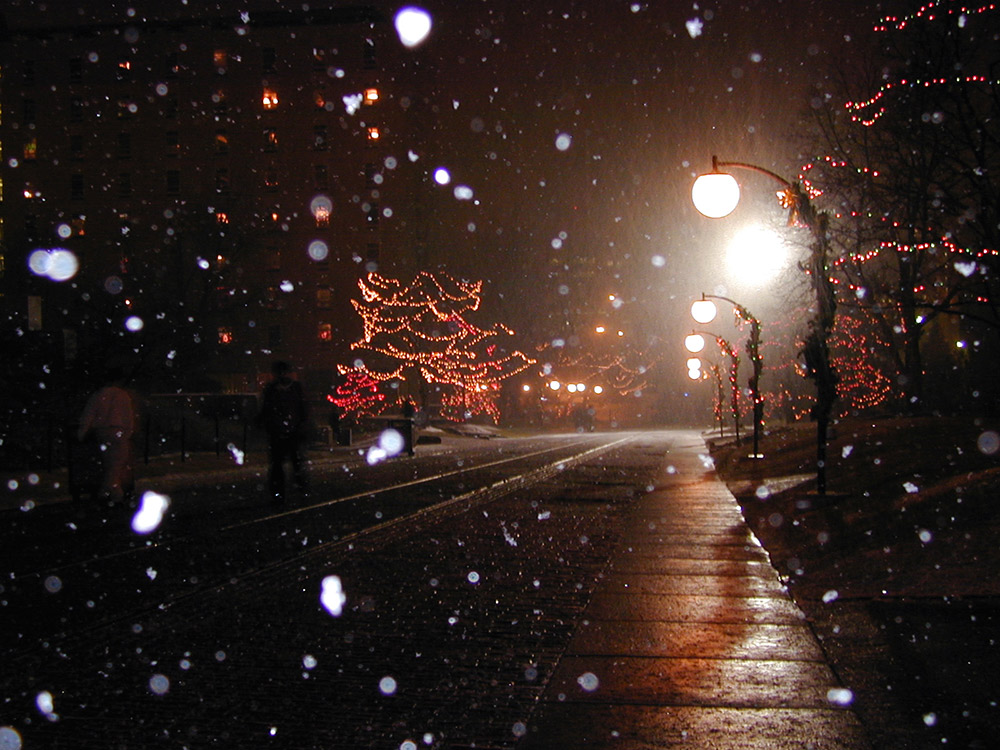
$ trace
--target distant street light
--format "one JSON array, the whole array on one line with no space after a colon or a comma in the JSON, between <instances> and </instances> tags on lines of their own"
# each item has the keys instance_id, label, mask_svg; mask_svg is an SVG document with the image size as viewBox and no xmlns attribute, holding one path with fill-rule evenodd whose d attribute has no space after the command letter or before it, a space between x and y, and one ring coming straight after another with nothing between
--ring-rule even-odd
<instances>
[{"instance_id":1,"label":"distant street light","mask_svg":"<svg viewBox=\"0 0 1000 750\"><path fill-rule=\"evenodd\" d=\"M738 317L750 323L750 333L745 346L753 369L748 383L753 412L753 450L750 458L764 458L759 449L763 412L763 400L759 388L760 376L762 372L762 356L760 352L761 322L743 306L727 297L702 293L702 298L691 304L691 315L695 321L703 324L712 322L716 318L717 310L713 299L725 301L732 305Z\"/></svg>"},{"instance_id":2,"label":"distant street light","mask_svg":"<svg viewBox=\"0 0 1000 750\"><path fill-rule=\"evenodd\" d=\"M798 224L809 229L812 235L809 263L804 267L810 278L816 300L815 318L808 323L811 329L802 348L808 376L815 381L817 392L816 402L811 413L817 424L817 492L822 495L826 493L826 448L829 419L837 394L838 377L830 360L828 340L834 321L836 302L828 268L829 240L827 235L828 216L815 210L808 195L799 183L792 183L764 168L740 162L721 162L713 155L711 173L699 176L692 187L692 200L697 210L708 218L723 218L734 210L739 200L739 186L733 176L720 171L720 167L750 170L764 175L778 182L783 187L777 194L780 205L789 212L788 221L790 226Z\"/></svg>"},{"instance_id":3,"label":"distant street light","mask_svg":"<svg viewBox=\"0 0 1000 750\"><path fill-rule=\"evenodd\" d=\"M715 339L721 351L730 358L730 364L731 404L734 421L735 437L739 444L739 390L738 379L739 353L728 341L718 335L702 331L704 332L694 332L685 338L685 348L692 353L698 353L704 349L705 342L702 333ZM700 380L702 376L699 358L689 358L687 361L688 375L691 380ZM697 363L697 367L692 367L692 363Z\"/></svg>"}]
</instances>

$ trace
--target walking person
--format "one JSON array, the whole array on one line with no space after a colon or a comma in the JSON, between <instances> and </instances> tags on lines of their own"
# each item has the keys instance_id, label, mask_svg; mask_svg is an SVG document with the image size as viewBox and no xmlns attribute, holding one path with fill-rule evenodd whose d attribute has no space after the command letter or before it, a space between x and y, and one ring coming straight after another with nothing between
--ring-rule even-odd
<instances>
[{"instance_id":1,"label":"walking person","mask_svg":"<svg viewBox=\"0 0 1000 750\"><path fill-rule=\"evenodd\" d=\"M103 386L90 396L81 415L77 436L78 441L83 442L92 432L100 444L100 457L102 468L100 495L114 504L123 501L134 489L132 438L135 428L135 411L132 397L124 387L125 375L122 368L109 368L106 372Z\"/></svg>"},{"instance_id":2,"label":"walking person","mask_svg":"<svg viewBox=\"0 0 1000 750\"><path fill-rule=\"evenodd\" d=\"M284 503L286 483L285 462L291 462L293 480L298 490L303 493L307 492L308 486L302 454L302 444L308 424L306 402L301 384L292 377L292 368L286 361L275 361L272 366L273 379L265 386L262 396L261 408L257 419L258 425L264 428L268 436L269 452L268 489L273 502Z\"/></svg>"}]
</instances>

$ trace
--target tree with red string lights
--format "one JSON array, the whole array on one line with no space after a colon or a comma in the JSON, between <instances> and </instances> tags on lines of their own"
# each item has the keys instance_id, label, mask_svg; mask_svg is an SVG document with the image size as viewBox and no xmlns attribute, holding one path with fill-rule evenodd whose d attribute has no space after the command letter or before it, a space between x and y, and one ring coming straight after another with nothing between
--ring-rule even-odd
<instances>
[{"instance_id":1,"label":"tree with red string lights","mask_svg":"<svg viewBox=\"0 0 1000 750\"><path fill-rule=\"evenodd\" d=\"M830 93L813 101L817 130L812 150L818 146L822 157L811 159L801 175L802 182L839 211L830 227L832 244L839 253L834 265L844 309L863 309L877 329L874 335L889 346L904 406L919 409L924 399L925 332L945 316L958 316L966 325L980 324L1000 334L996 289L1000 267L1000 219L996 197L1000 192L1000 88L995 69L995 38L1000 29L1000 13L993 4L969 8L947 2L930 2L909 15L883 18L875 25L868 57L856 54L830 75Z\"/></svg>"},{"instance_id":2,"label":"tree with red string lights","mask_svg":"<svg viewBox=\"0 0 1000 750\"><path fill-rule=\"evenodd\" d=\"M353 367L340 367L342 373L358 372L368 380L354 382L377 383L380 393L391 382L399 383L418 379L440 391L443 416L452 419L463 419L483 412L498 421L500 415L497 405L501 382L528 367L533 361L517 350L507 351L498 339L513 336L513 331L498 322L485 329L472 322L472 317L480 308L482 297L482 281L461 281L442 273L419 272L409 284L373 272L359 281L360 296L351 302L363 322L363 335L351 347L360 354ZM381 411L397 402L398 396L381 403ZM421 383L412 383L418 390Z\"/></svg>"}]
</instances>

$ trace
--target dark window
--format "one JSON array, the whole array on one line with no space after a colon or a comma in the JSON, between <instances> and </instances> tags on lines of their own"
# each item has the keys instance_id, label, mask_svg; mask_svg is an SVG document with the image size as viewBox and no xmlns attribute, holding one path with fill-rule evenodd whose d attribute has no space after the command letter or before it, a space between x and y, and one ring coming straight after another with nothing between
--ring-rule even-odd
<instances>
[{"instance_id":1,"label":"dark window","mask_svg":"<svg viewBox=\"0 0 1000 750\"><path fill-rule=\"evenodd\" d=\"M228 194L230 191L230 179L228 169L221 168L216 170L216 192L223 194Z\"/></svg>"},{"instance_id":2,"label":"dark window","mask_svg":"<svg viewBox=\"0 0 1000 750\"><path fill-rule=\"evenodd\" d=\"M314 167L314 189L324 189L328 187L328 167L324 164L316 164Z\"/></svg>"},{"instance_id":3,"label":"dark window","mask_svg":"<svg viewBox=\"0 0 1000 750\"><path fill-rule=\"evenodd\" d=\"M118 177L118 195L121 197L129 197L132 193L132 188L131 175L128 173L120 173Z\"/></svg>"},{"instance_id":4,"label":"dark window","mask_svg":"<svg viewBox=\"0 0 1000 750\"><path fill-rule=\"evenodd\" d=\"M119 133L117 137L117 157L120 159L130 159L132 155L131 142L131 136L127 133Z\"/></svg>"},{"instance_id":5,"label":"dark window","mask_svg":"<svg viewBox=\"0 0 1000 750\"><path fill-rule=\"evenodd\" d=\"M78 83L82 82L83 72L83 61L81 57L74 57L69 60L69 75L71 83Z\"/></svg>"},{"instance_id":6,"label":"dark window","mask_svg":"<svg viewBox=\"0 0 1000 750\"><path fill-rule=\"evenodd\" d=\"M70 149L71 159L78 160L83 158L84 141L82 135L78 134L72 134L70 137Z\"/></svg>"},{"instance_id":7,"label":"dark window","mask_svg":"<svg viewBox=\"0 0 1000 750\"><path fill-rule=\"evenodd\" d=\"M266 48L262 48L262 71L265 73L271 73L275 72L276 60L276 53L274 48L264 47Z\"/></svg>"},{"instance_id":8,"label":"dark window","mask_svg":"<svg viewBox=\"0 0 1000 750\"><path fill-rule=\"evenodd\" d=\"M366 260L369 262L378 262L379 258L380 251L380 247L378 243L369 243L367 246Z\"/></svg>"},{"instance_id":9,"label":"dark window","mask_svg":"<svg viewBox=\"0 0 1000 750\"><path fill-rule=\"evenodd\" d=\"M177 97L166 97L163 101L163 110L162 108L163 116L167 119L176 119L179 107Z\"/></svg>"},{"instance_id":10,"label":"dark window","mask_svg":"<svg viewBox=\"0 0 1000 750\"><path fill-rule=\"evenodd\" d=\"M179 170L168 170L166 173L166 191L168 195L178 195L180 192L180 174Z\"/></svg>"},{"instance_id":11,"label":"dark window","mask_svg":"<svg viewBox=\"0 0 1000 750\"><path fill-rule=\"evenodd\" d=\"M36 107L34 99L22 99L23 117L23 124L34 124L36 120Z\"/></svg>"},{"instance_id":12,"label":"dark window","mask_svg":"<svg viewBox=\"0 0 1000 750\"><path fill-rule=\"evenodd\" d=\"M377 166L373 163L366 163L364 170L365 172L366 188L373 189L378 187L376 177L378 173Z\"/></svg>"},{"instance_id":13,"label":"dark window","mask_svg":"<svg viewBox=\"0 0 1000 750\"><path fill-rule=\"evenodd\" d=\"M363 64L366 69L374 69L376 66L376 51L375 44L373 39L368 38L364 40L363 55Z\"/></svg>"},{"instance_id":14,"label":"dark window","mask_svg":"<svg viewBox=\"0 0 1000 750\"><path fill-rule=\"evenodd\" d=\"M180 151L179 132L177 131L165 131L165 154L169 157L177 157Z\"/></svg>"},{"instance_id":15,"label":"dark window","mask_svg":"<svg viewBox=\"0 0 1000 750\"><path fill-rule=\"evenodd\" d=\"M70 189L70 194L72 199L82 199L84 196L84 176L81 174L74 174L71 176Z\"/></svg>"},{"instance_id":16,"label":"dark window","mask_svg":"<svg viewBox=\"0 0 1000 750\"><path fill-rule=\"evenodd\" d=\"M22 81L25 86L31 86L35 84L36 78L35 60L26 60L23 62L22 75Z\"/></svg>"},{"instance_id":17,"label":"dark window","mask_svg":"<svg viewBox=\"0 0 1000 750\"><path fill-rule=\"evenodd\" d=\"M282 331L280 326L275 325L269 328L269 345L271 349L279 348L282 343Z\"/></svg>"},{"instance_id":18,"label":"dark window","mask_svg":"<svg viewBox=\"0 0 1000 750\"><path fill-rule=\"evenodd\" d=\"M69 116L70 122L78 123L83 121L84 103L80 97L72 97L70 104L70 111Z\"/></svg>"},{"instance_id":19,"label":"dark window","mask_svg":"<svg viewBox=\"0 0 1000 750\"><path fill-rule=\"evenodd\" d=\"M365 205L365 209L367 221L370 228L374 229L378 226L379 218L379 211L378 204L373 201Z\"/></svg>"},{"instance_id":20,"label":"dark window","mask_svg":"<svg viewBox=\"0 0 1000 750\"><path fill-rule=\"evenodd\" d=\"M279 185L278 174L276 169L270 168L265 171L265 187L268 192L277 192Z\"/></svg>"},{"instance_id":21,"label":"dark window","mask_svg":"<svg viewBox=\"0 0 1000 750\"><path fill-rule=\"evenodd\" d=\"M325 151L327 148L327 129L325 125L314 126L314 138L313 149L319 151Z\"/></svg>"}]
</instances>

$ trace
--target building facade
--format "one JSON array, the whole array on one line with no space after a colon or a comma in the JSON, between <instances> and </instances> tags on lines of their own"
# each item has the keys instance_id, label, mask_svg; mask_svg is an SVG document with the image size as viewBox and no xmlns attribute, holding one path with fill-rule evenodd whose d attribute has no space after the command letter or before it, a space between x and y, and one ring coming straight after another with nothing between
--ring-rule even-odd
<instances>
[{"instance_id":1,"label":"building facade","mask_svg":"<svg viewBox=\"0 0 1000 750\"><path fill-rule=\"evenodd\" d=\"M2 43L0 206L4 337L36 338L61 367L73 368L89 357L130 356L152 381L192 388L175 370L198 371L229 393L256 389L274 358L287 358L318 382L332 382L337 362L349 361L349 346L361 329L350 304L359 277L404 251L385 229L393 220L391 140L402 131L389 112L383 51L392 25L375 10L360 8L298 10L157 22L92 22L70 27L9 27Z\"/></svg>"}]
</instances>

